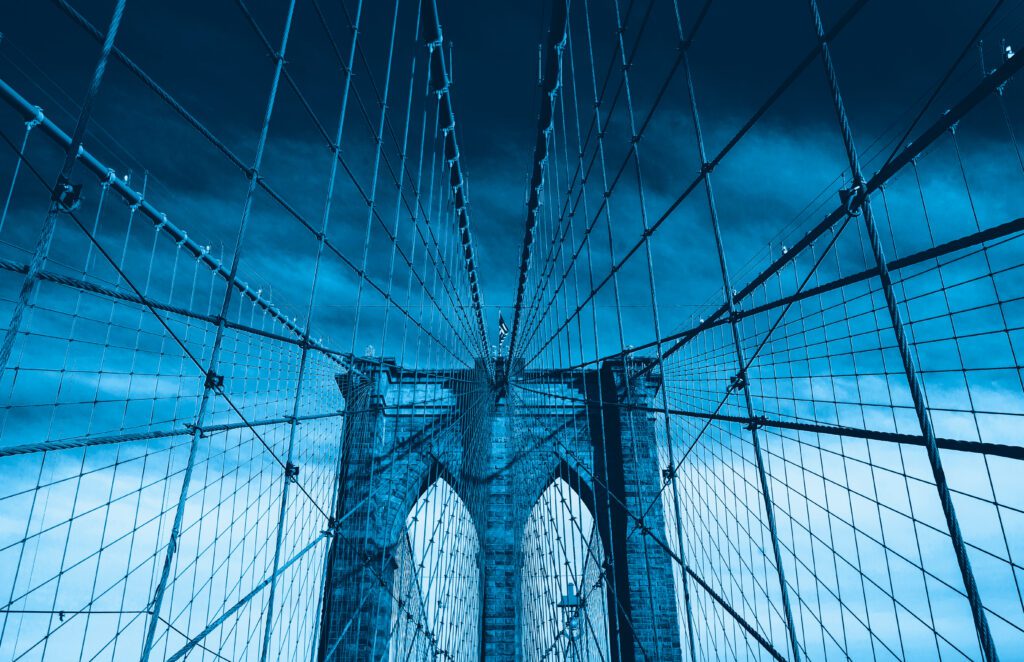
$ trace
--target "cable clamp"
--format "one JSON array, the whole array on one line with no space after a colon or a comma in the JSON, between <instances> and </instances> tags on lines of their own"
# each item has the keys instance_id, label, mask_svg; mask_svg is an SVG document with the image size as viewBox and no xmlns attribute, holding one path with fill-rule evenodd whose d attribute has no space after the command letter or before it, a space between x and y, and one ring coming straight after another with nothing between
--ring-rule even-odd
<instances>
[{"instance_id":1,"label":"cable clamp","mask_svg":"<svg viewBox=\"0 0 1024 662\"><path fill-rule=\"evenodd\" d=\"M752 431L762 428L765 424L767 420L764 416L755 416L745 425L745 429Z\"/></svg>"},{"instance_id":2,"label":"cable clamp","mask_svg":"<svg viewBox=\"0 0 1024 662\"><path fill-rule=\"evenodd\" d=\"M224 383L224 376L216 373L212 370L206 374L206 378L204 384L205 388L212 389L219 389L223 387Z\"/></svg>"},{"instance_id":3,"label":"cable clamp","mask_svg":"<svg viewBox=\"0 0 1024 662\"><path fill-rule=\"evenodd\" d=\"M748 383L745 371L741 370L731 378L727 391L738 391L746 389Z\"/></svg>"},{"instance_id":4,"label":"cable clamp","mask_svg":"<svg viewBox=\"0 0 1024 662\"><path fill-rule=\"evenodd\" d=\"M699 171L699 176L703 177L712 173L715 167L715 163L708 161L701 163Z\"/></svg>"},{"instance_id":5,"label":"cable clamp","mask_svg":"<svg viewBox=\"0 0 1024 662\"><path fill-rule=\"evenodd\" d=\"M54 189L51 197L52 201L56 202L62 212L69 213L77 209L81 204L82 184L71 184L65 177L61 176L57 184Z\"/></svg>"},{"instance_id":6,"label":"cable clamp","mask_svg":"<svg viewBox=\"0 0 1024 662\"><path fill-rule=\"evenodd\" d=\"M661 473L664 484L669 484L676 476L676 472L674 467L670 466L662 469Z\"/></svg>"},{"instance_id":7,"label":"cable clamp","mask_svg":"<svg viewBox=\"0 0 1024 662\"><path fill-rule=\"evenodd\" d=\"M292 482L297 482L297 477L298 479L300 469L298 465L295 464L290 461L288 461L285 466L285 473L284 473L286 480L290 480Z\"/></svg>"},{"instance_id":8,"label":"cable clamp","mask_svg":"<svg viewBox=\"0 0 1024 662\"><path fill-rule=\"evenodd\" d=\"M860 215L862 206L866 197L866 191L862 182L858 182L847 189L840 189L839 194L840 202L848 216L856 216Z\"/></svg>"},{"instance_id":9,"label":"cable clamp","mask_svg":"<svg viewBox=\"0 0 1024 662\"><path fill-rule=\"evenodd\" d=\"M31 131L36 126L42 124L45 118L42 107L37 106L33 106L34 114L33 118L25 122L27 131Z\"/></svg>"}]
</instances>

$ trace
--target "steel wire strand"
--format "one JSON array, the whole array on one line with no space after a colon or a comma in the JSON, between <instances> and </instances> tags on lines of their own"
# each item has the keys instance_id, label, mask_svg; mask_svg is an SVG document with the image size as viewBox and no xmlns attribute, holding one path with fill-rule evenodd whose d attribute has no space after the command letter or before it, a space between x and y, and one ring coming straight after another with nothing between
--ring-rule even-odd
<instances>
[{"instance_id":1,"label":"steel wire strand","mask_svg":"<svg viewBox=\"0 0 1024 662\"><path fill-rule=\"evenodd\" d=\"M290 204L257 173L252 172L228 147L155 81L121 51L114 47L112 54L162 100L224 155L234 166L248 177L252 177L258 187L266 193L287 213L315 237L317 231L307 218ZM361 279L380 295L384 295L383 288L340 250L335 243L326 238L325 244L335 256ZM85 30L95 37L99 34L92 25L64 0L52 0ZM400 306L395 307L415 323L419 322L411 313ZM460 360L453 353L452 358ZM434 341L440 343L435 335Z\"/></svg>"}]
</instances>

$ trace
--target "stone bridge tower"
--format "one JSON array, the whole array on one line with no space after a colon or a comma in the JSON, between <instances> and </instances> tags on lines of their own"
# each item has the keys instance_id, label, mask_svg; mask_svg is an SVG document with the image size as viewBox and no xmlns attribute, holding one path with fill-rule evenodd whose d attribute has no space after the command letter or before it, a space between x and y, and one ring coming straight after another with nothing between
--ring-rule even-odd
<instances>
[{"instance_id":1,"label":"stone bridge tower","mask_svg":"<svg viewBox=\"0 0 1024 662\"><path fill-rule=\"evenodd\" d=\"M595 518L605 561L603 570L608 616L610 660L621 662L648 659L680 659L681 652L671 560L640 532L631 516L653 504L643 524L665 539L665 520L659 493L662 478L654 416L646 407L660 385L660 376L646 369L640 378L625 379L650 367L638 361L606 363L589 371L524 371L520 365L497 362L493 376L484 364L456 372L409 371L379 359L337 379L347 405L340 496L335 515L338 525L328 558L321 621L320 659L386 659L395 606L391 588L395 575L407 515L420 495L440 476L456 489L469 510L479 537L482 611L480 660L520 660L520 572L522 564L521 538L532 509L551 482L560 477L575 490Z\"/></svg>"}]
</instances>

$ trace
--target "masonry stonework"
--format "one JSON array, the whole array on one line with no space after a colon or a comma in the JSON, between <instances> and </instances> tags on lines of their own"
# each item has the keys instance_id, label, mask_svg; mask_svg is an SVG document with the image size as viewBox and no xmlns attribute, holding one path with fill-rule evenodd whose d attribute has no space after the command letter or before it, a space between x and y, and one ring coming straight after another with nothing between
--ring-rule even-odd
<instances>
[{"instance_id":1,"label":"masonry stonework","mask_svg":"<svg viewBox=\"0 0 1024 662\"><path fill-rule=\"evenodd\" d=\"M564 478L593 513L604 551L608 617L609 655L612 662L681 658L671 559L640 532L633 514L648 511L641 524L664 538L665 526L654 415L629 406L649 403L660 384L653 372L626 380L646 364L607 362L598 369L571 374L523 370L521 365L498 363L493 374L483 363L456 373L414 373L377 359L360 372L339 376L338 382L346 403L343 458L335 519L338 523L329 554L321 620L320 660L387 659L395 620L410 608L396 604L396 559L410 551L402 546L405 521L417 498L439 477L445 477L466 504L479 535L482 609L480 660L497 661L521 660L520 574L522 562L521 538L529 515L545 488L556 478ZM431 407L408 407L404 403L430 400ZM554 389L567 396L559 399L544 396ZM408 577L399 572L399 585L408 585Z\"/></svg>"}]
</instances>

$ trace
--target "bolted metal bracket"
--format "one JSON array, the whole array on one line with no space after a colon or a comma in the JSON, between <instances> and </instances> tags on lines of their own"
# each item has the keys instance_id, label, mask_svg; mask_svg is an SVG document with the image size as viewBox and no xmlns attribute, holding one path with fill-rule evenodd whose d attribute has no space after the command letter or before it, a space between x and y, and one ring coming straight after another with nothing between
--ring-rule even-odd
<instances>
[{"instance_id":1,"label":"bolted metal bracket","mask_svg":"<svg viewBox=\"0 0 1024 662\"><path fill-rule=\"evenodd\" d=\"M840 202L849 216L859 216L866 196L865 186L859 182L846 189L840 189L839 194Z\"/></svg>"},{"instance_id":2,"label":"bolted metal bracket","mask_svg":"<svg viewBox=\"0 0 1024 662\"><path fill-rule=\"evenodd\" d=\"M56 202L62 212L69 213L79 208L81 204L82 184L72 184L62 177L58 182L54 189L51 197L52 201Z\"/></svg>"},{"instance_id":3,"label":"bolted metal bracket","mask_svg":"<svg viewBox=\"0 0 1024 662\"><path fill-rule=\"evenodd\" d=\"M224 383L224 376L217 373L211 370L207 373L204 386L209 389L219 389L223 387Z\"/></svg>"}]
</instances>

